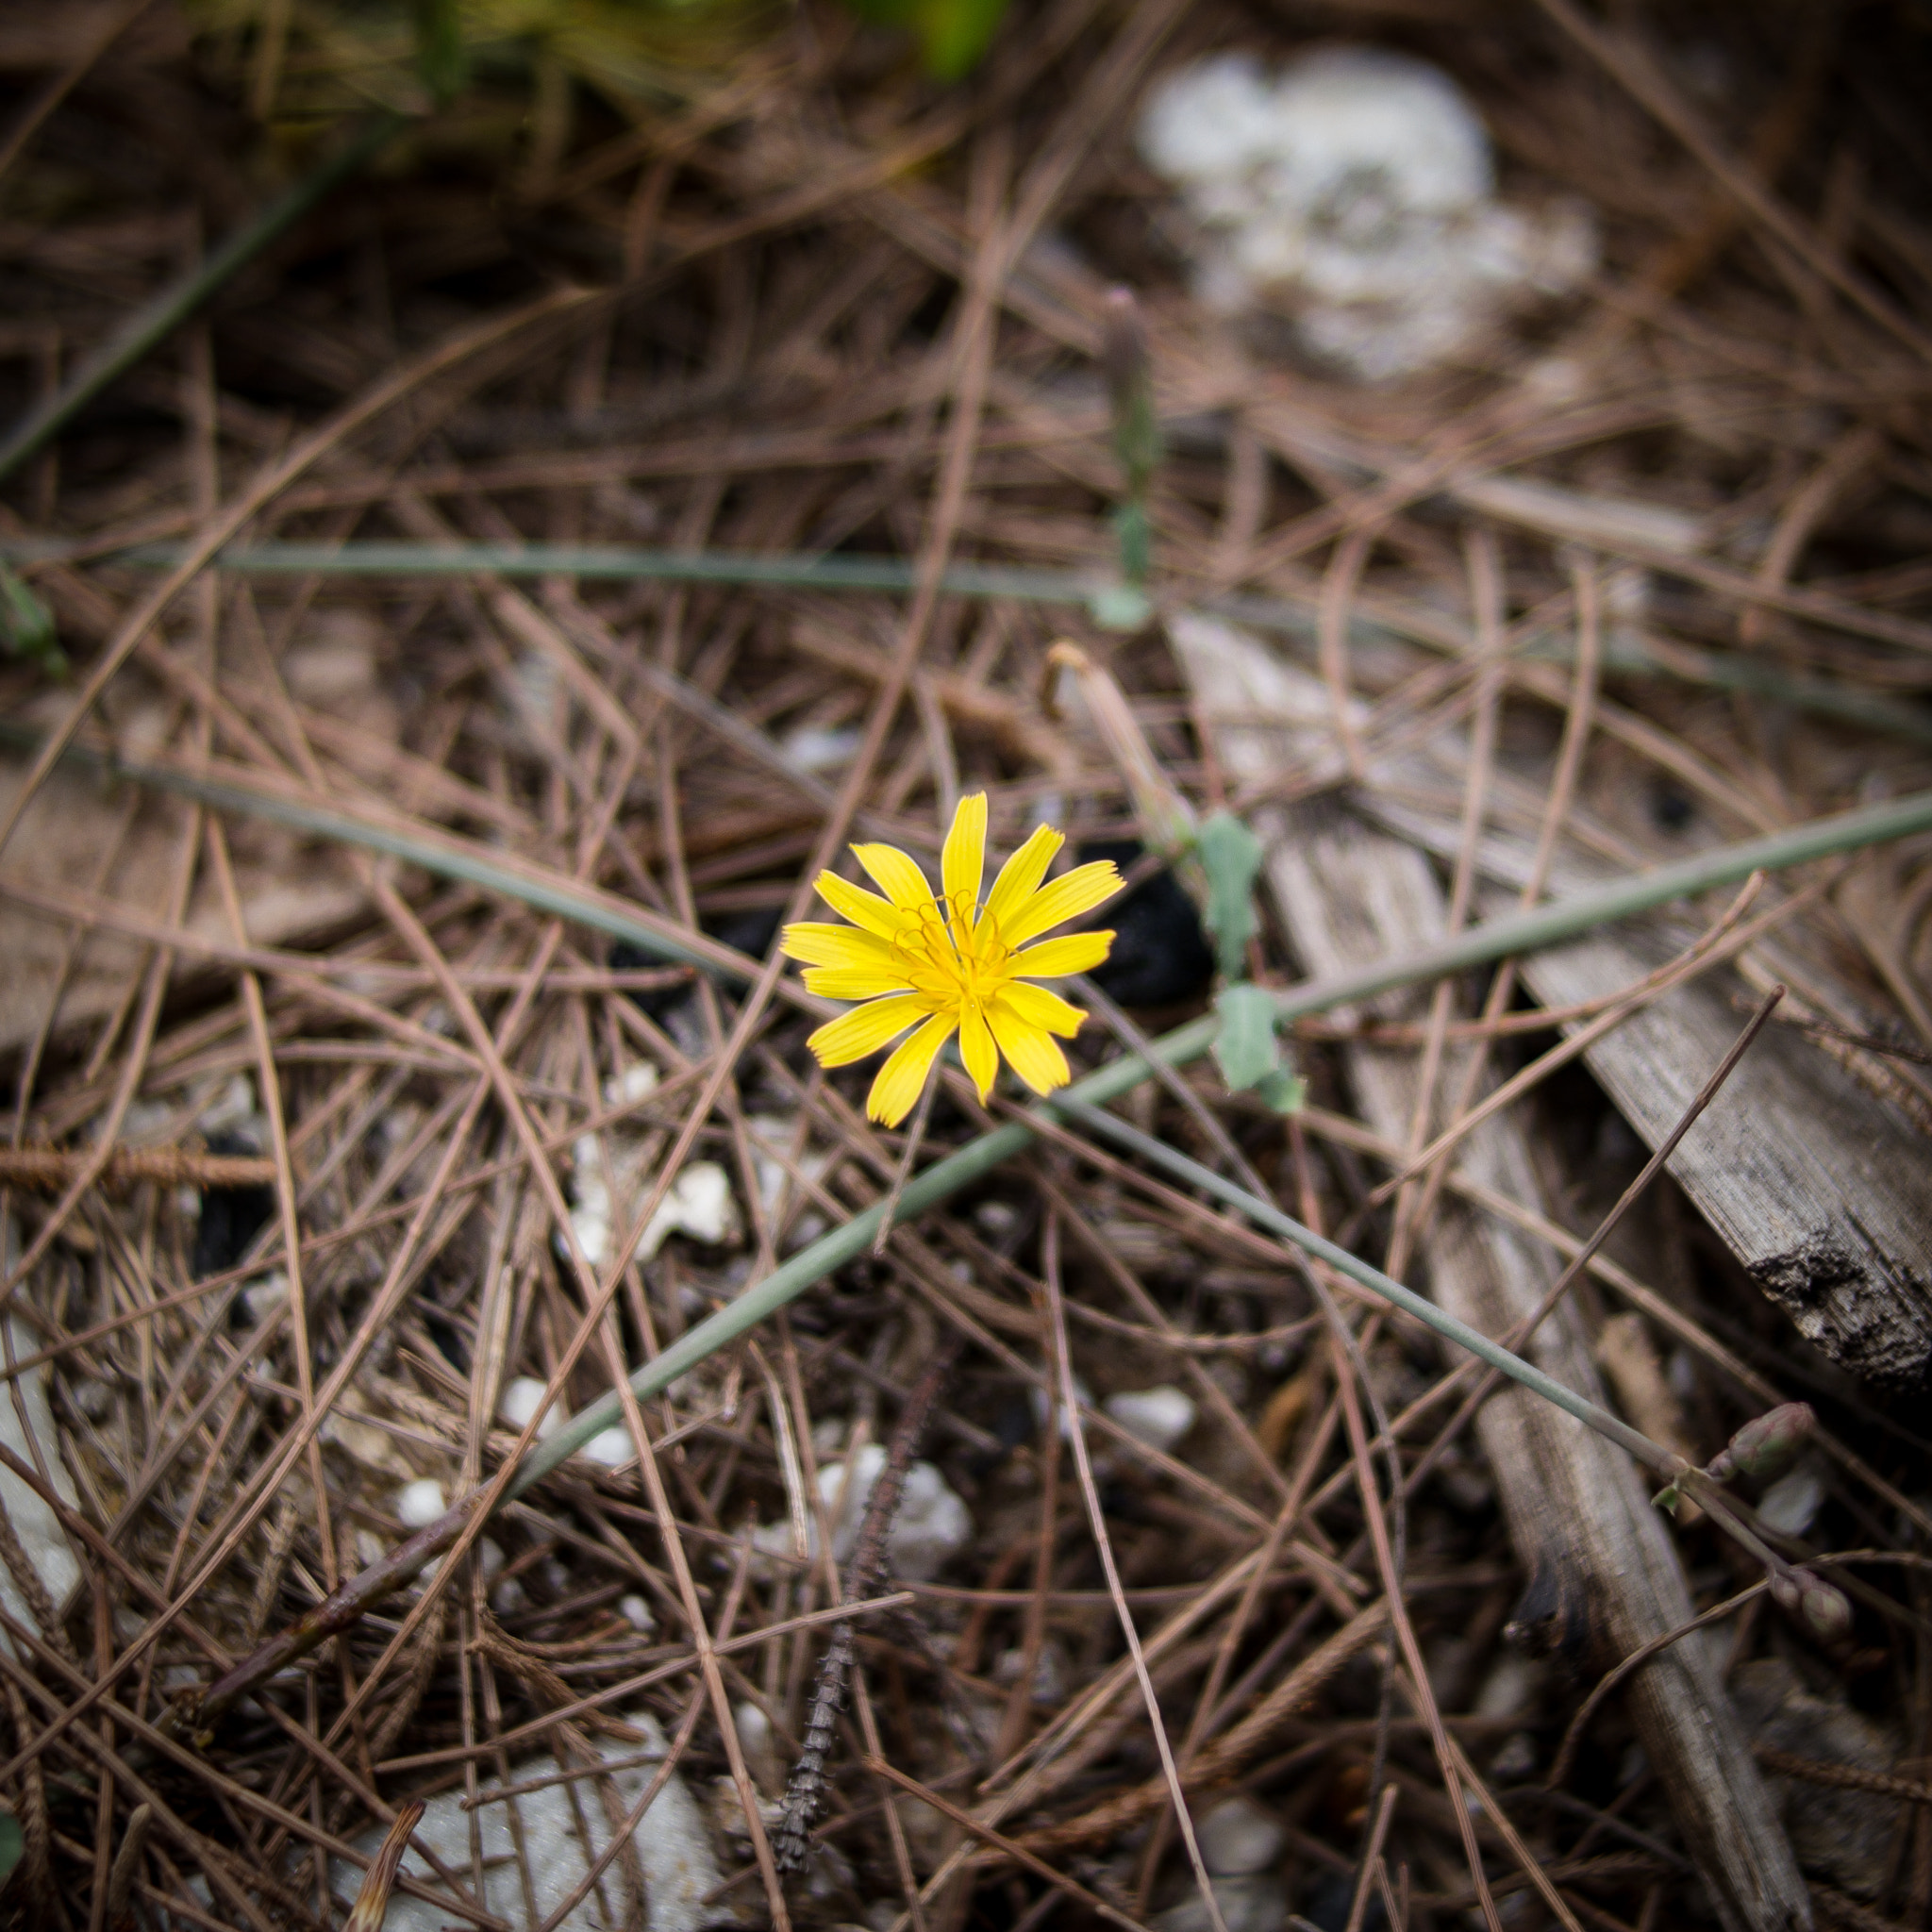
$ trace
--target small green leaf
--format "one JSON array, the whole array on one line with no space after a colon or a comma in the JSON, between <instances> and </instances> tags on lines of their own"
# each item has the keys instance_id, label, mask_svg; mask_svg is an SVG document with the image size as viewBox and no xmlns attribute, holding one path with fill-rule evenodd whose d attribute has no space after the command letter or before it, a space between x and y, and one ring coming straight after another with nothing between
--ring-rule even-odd
<instances>
[{"instance_id":1,"label":"small green leaf","mask_svg":"<svg viewBox=\"0 0 1932 1932\"><path fill-rule=\"evenodd\" d=\"M1299 1112L1307 1102L1307 1082L1297 1074L1284 1068L1276 1067L1254 1083L1254 1091L1274 1112L1286 1116Z\"/></svg>"},{"instance_id":2,"label":"small green leaf","mask_svg":"<svg viewBox=\"0 0 1932 1932\"><path fill-rule=\"evenodd\" d=\"M54 618L45 604L14 572L0 562L0 655L35 660L53 676L63 676L67 668L65 657L59 648Z\"/></svg>"},{"instance_id":3,"label":"small green leaf","mask_svg":"<svg viewBox=\"0 0 1932 1932\"><path fill-rule=\"evenodd\" d=\"M1151 566L1151 528L1144 504L1137 499L1122 504L1114 512L1114 525L1122 574L1130 586L1144 585Z\"/></svg>"},{"instance_id":4,"label":"small green leaf","mask_svg":"<svg viewBox=\"0 0 1932 1932\"><path fill-rule=\"evenodd\" d=\"M0 1810L0 1888L4 1886L24 1855L24 1834L19 1821L10 1810Z\"/></svg>"},{"instance_id":5,"label":"small green leaf","mask_svg":"<svg viewBox=\"0 0 1932 1932\"><path fill-rule=\"evenodd\" d=\"M1098 627L1111 632L1127 633L1139 631L1148 621L1153 611L1152 603L1142 591L1126 584L1098 586L1088 596L1088 613Z\"/></svg>"},{"instance_id":6,"label":"small green leaf","mask_svg":"<svg viewBox=\"0 0 1932 1932\"><path fill-rule=\"evenodd\" d=\"M418 74L438 108L447 107L465 87L469 77L469 63L457 0L416 0L415 14Z\"/></svg>"},{"instance_id":7,"label":"small green leaf","mask_svg":"<svg viewBox=\"0 0 1932 1932\"><path fill-rule=\"evenodd\" d=\"M1224 988L1216 997L1215 1006L1222 1022L1211 1049L1231 1091L1250 1089L1279 1070L1279 1050L1274 1032L1276 1008L1271 994L1249 982Z\"/></svg>"},{"instance_id":8,"label":"small green leaf","mask_svg":"<svg viewBox=\"0 0 1932 1932\"><path fill-rule=\"evenodd\" d=\"M985 54L1005 12L1008 0L847 0L853 11L877 24L911 27L922 41L926 69L937 80L958 80L973 70Z\"/></svg>"},{"instance_id":9,"label":"small green leaf","mask_svg":"<svg viewBox=\"0 0 1932 1932\"><path fill-rule=\"evenodd\" d=\"M1658 1491L1652 1499L1653 1505L1670 1510L1674 1516L1682 1499L1680 1491L1676 1484L1673 1483Z\"/></svg>"},{"instance_id":10,"label":"small green leaf","mask_svg":"<svg viewBox=\"0 0 1932 1932\"><path fill-rule=\"evenodd\" d=\"M1197 840L1196 852L1208 880L1208 897L1203 917L1206 927L1214 936L1221 973L1231 981L1242 976L1247 941L1258 928L1251 892L1262 860L1262 844L1242 822L1223 811L1203 824Z\"/></svg>"}]
</instances>

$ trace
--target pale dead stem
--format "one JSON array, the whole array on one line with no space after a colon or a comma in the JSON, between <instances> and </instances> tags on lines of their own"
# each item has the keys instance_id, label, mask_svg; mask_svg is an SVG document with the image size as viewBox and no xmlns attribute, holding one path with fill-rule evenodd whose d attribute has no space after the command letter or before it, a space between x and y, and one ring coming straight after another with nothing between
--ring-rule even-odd
<instances>
[{"instance_id":1,"label":"pale dead stem","mask_svg":"<svg viewBox=\"0 0 1932 1932\"><path fill-rule=\"evenodd\" d=\"M1465 559L1474 618L1474 712L1457 856L1442 929L1452 934L1466 926L1475 889L1476 864L1493 772L1504 670L1502 617L1507 603L1500 552L1492 534L1478 526L1465 541ZM1427 1137L1456 987L1446 978L1439 982L1431 995L1408 1138L1419 1147ZM1425 1188L1419 1192L1410 1174L1398 1186L1385 1267L1394 1277L1403 1278L1431 1200Z\"/></svg>"},{"instance_id":2,"label":"pale dead stem","mask_svg":"<svg viewBox=\"0 0 1932 1932\"><path fill-rule=\"evenodd\" d=\"M1577 619L1576 664L1554 774L1528 875L1518 905L1529 910L1541 897L1574 797L1591 731L1596 699L1600 645L1600 593L1593 564L1587 561L1574 566L1572 575ZM1492 1031L1476 1034L1478 1043L1464 1063L1447 1121L1452 1128L1464 1120L1486 1069ZM1492 1028L1501 1022L1516 990L1516 961L1505 960L1493 974L1477 1026ZM1446 1171L1445 1159L1429 1164L1416 1208L1416 1221L1425 1225L1432 1215ZM1500 608L1491 600L1486 620L1491 627L1500 623Z\"/></svg>"},{"instance_id":3,"label":"pale dead stem","mask_svg":"<svg viewBox=\"0 0 1932 1932\"><path fill-rule=\"evenodd\" d=\"M204 521L181 563L124 619L98 657L65 720L49 734L0 824L0 850L5 848L30 802L112 679L180 591L195 578L229 539L291 482L341 441L428 381L520 331L604 298L589 291L551 291L525 308L458 333L371 389L276 459L269 462L228 506Z\"/></svg>"},{"instance_id":4,"label":"pale dead stem","mask_svg":"<svg viewBox=\"0 0 1932 1932\"><path fill-rule=\"evenodd\" d=\"M1492 1090L1479 1104L1464 1112L1370 1195L1369 1206L1378 1205L1400 1186L1438 1162L1483 1122L1524 1096L1554 1072L1581 1056L1591 1045L1663 994L1727 958L1823 894L1820 886L1805 890L1748 922L1743 917L1761 891L1763 874L1754 874L1716 923L1682 955L1632 990L1622 1003L1611 1007Z\"/></svg>"},{"instance_id":5,"label":"pale dead stem","mask_svg":"<svg viewBox=\"0 0 1932 1932\"><path fill-rule=\"evenodd\" d=\"M1137 1626L1124 1593L1086 1444L1085 1427L1075 1386L1059 1280L1058 1238L1059 1209L1048 1209L1042 1239L1041 1273L1056 1394L1055 1422L1062 1409L1073 1421L1069 1441L1092 1538L1115 1607L1198 1891L1215 1932L1228 1932L1199 1846Z\"/></svg>"},{"instance_id":6,"label":"pale dead stem","mask_svg":"<svg viewBox=\"0 0 1932 1932\"><path fill-rule=\"evenodd\" d=\"M1717 1340L1682 1307L1607 1257L1596 1253L1588 1260L1589 1271L1753 1397L1770 1407L1785 1399L1774 1385ZM1482 1211L1534 1235L1568 1260L1583 1250L1585 1239L1499 1191L1452 1170L1444 1183L1448 1191ZM1824 1452L1924 1533L1932 1537L1932 1513L1905 1495L1822 1424L1815 1438ZM1361 1124L1311 1106L1300 1117L1313 1134L1393 1164L1402 1158L1398 1149ZM1473 1365L1460 1365L1393 1419L1398 1436L1475 1374Z\"/></svg>"}]
</instances>

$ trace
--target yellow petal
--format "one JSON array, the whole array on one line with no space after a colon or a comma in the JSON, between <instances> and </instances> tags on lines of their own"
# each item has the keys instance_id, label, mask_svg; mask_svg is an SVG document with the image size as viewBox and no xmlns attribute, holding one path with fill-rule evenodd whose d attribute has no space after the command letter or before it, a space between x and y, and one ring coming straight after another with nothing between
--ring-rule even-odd
<instances>
[{"instance_id":1,"label":"yellow petal","mask_svg":"<svg viewBox=\"0 0 1932 1932\"><path fill-rule=\"evenodd\" d=\"M808 1045L824 1067L842 1066L876 1051L920 1018L924 1008L911 993L877 999L858 1007L820 1027L808 1039Z\"/></svg>"},{"instance_id":2,"label":"yellow petal","mask_svg":"<svg viewBox=\"0 0 1932 1932\"><path fill-rule=\"evenodd\" d=\"M1007 944L1017 943L1005 936L1006 925L1036 890L1064 841L1062 833L1041 824L1001 868L987 902L986 915Z\"/></svg>"},{"instance_id":3,"label":"yellow petal","mask_svg":"<svg viewBox=\"0 0 1932 1932\"><path fill-rule=\"evenodd\" d=\"M974 1082L982 1105L989 1097L998 1071L998 1053L985 1018L975 1006L966 1006L960 1015L960 1056L966 1071Z\"/></svg>"},{"instance_id":4,"label":"yellow petal","mask_svg":"<svg viewBox=\"0 0 1932 1932\"><path fill-rule=\"evenodd\" d=\"M999 920L1000 937L1008 946L1016 946L1056 925L1091 909L1111 897L1121 887L1122 877L1112 861L1102 860L1079 866L1035 892L1011 917Z\"/></svg>"},{"instance_id":5,"label":"yellow petal","mask_svg":"<svg viewBox=\"0 0 1932 1932\"><path fill-rule=\"evenodd\" d=\"M1090 971L1107 960L1115 934L1111 931L1081 932L1047 941L1017 954L1008 962L1006 971L1029 978L1058 976Z\"/></svg>"},{"instance_id":6,"label":"yellow petal","mask_svg":"<svg viewBox=\"0 0 1932 1932\"><path fill-rule=\"evenodd\" d=\"M1042 1028L1028 1024L1008 1006L997 1003L989 1012L989 1022L1001 1051L1022 1079L1035 1093L1045 1095L1069 1082L1070 1073L1064 1055L1055 1040Z\"/></svg>"},{"instance_id":7,"label":"yellow petal","mask_svg":"<svg viewBox=\"0 0 1932 1932\"><path fill-rule=\"evenodd\" d=\"M1085 1010L1074 1006L1047 989L1020 982L1012 982L1002 988L994 1005L1013 1013L1022 1024L1067 1038L1074 1037L1088 1015Z\"/></svg>"},{"instance_id":8,"label":"yellow petal","mask_svg":"<svg viewBox=\"0 0 1932 1932\"><path fill-rule=\"evenodd\" d=\"M917 1101L937 1054L954 1029L955 1020L948 1014L934 1014L892 1053L878 1072L867 1099L867 1117L889 1127L898 1125Z\"/></svg>"},{"instance_id":9,"label":"yellow petal","mask_svg":"<svg viewBox=\"0 0 1932 1932\"><path fill-rule=\"evenodd\" d=\"M816 995L832 999L858 1001L915 991L905 974L895 969L881 971L870 966L810 968L802 976L807 990Z\"/></svg>"},{"instance_id":10,"label":"yellow petal","mask_svg":"<svg viewBox=\"0 0 1932 1932\"><path fill-rule=\"evenodd\" d=\"M822 923L799 923L787 925L783 930L781 949L785 956L808 966L853 968L870 967L881 971L892 969L896 958L888 942L859 928Z\"/></svg>"},{"instance_id":11,"label":"yellow petal","mask_svg":"<svg viewBox=\"0 0 1932 1932\"><path fill-rule=\"evenodd\" d=\"M931 907L935 899L929 883L916 862L902 850L883 843L857 844L851 849L861 864L901 912L916 913Z\"/></svg>"},{"instance_id":12,"label":"yellow petal","mask_svg":"<svg viewBox=\"0 0 1932 1932\"><path fill-rule=\"evenodd\" d=\"M958 908L958 922L969 929L975 912L983 873L988 820L987 795L983 792L961 796L942 849L941 865L943 890L949 909Z\"/></svg>"},{"instance_id":13,"label":"yellow petal","mask_svg":"<svg viewBox=\"0 0 1932 1932\"><path fill-rule=\"evenodd\" d=\"M889 902L826 871L820 874L814 885L818 892L835 908L860 927L881 939L891 941L917 922Z\"/></svg>"}]
</instances>

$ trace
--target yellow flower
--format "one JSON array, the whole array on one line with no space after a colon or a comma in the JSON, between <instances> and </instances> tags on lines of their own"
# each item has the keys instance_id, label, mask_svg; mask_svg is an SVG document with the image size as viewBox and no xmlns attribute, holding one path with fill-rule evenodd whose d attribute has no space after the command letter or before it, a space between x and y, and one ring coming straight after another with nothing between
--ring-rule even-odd
<instances>
[{"instance_id":1,"label":"yellow flower","mask_svg":"<svg viewBox=\"0 0 1932 1932\"><path fill-rule=\"evenodd\" d=\"M824 871L815 883L819 893L854 924L795 924L784 929L782 951L808 967L804 983L815 994L866 1002L815 1031L807 1042L824 1067L841 1066L864 1058L919 1024L881 1067L868 1096L869 1118L894 1126L913 1108L940 1048L958 1030L961 1059L983 1102L991 1092L1002 1053L1033 1091L1045 1095L1071 1078L1056 1036L1073 1038L1087 1013L1030 980L1083 973L1106 960L1114 936L1110 931L1074 934L1027 947L1043 932L1105 902L1123 883L1111 861L1081 865L1049 885L1041 884L1064 835L1041 824L1008 860L980 908L988 814L985 793L961 798L941 852L943 895L936 897L920 867L907 853L884 844L856 844L853 854L888 896L881 898Z\"/></svg>"}]
</instances>

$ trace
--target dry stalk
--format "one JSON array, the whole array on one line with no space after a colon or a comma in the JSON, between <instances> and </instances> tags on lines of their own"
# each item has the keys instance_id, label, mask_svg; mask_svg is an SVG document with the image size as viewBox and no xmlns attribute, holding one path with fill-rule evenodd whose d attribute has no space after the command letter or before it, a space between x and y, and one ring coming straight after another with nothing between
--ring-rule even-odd
<instances>
[{"instance_id":1,"label":"dry stalk","mask_svg":"<svg viewBox=\"0 0 1932 1932\"><path fill-rule=\"evenodd\" d=\"M908 1395L888 1445L885 1462L870 1491L842 1583L843 1601L849 1607L879 1592L888 1575L888 1544L903 1495L905 1482L957 1359L960 1346L956 1334L943 1342ZM780 1816L773 1831L773 1852L782 1872L804 1871L809 1860L811 1826L828 1789L825 1769L856 1657L857 1625L849 1620L836 1623L819 1666L797 1761L789 1778Z\"/></svg>"}]
</instances>

